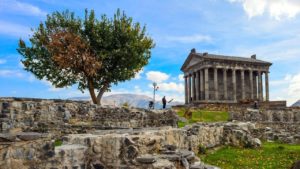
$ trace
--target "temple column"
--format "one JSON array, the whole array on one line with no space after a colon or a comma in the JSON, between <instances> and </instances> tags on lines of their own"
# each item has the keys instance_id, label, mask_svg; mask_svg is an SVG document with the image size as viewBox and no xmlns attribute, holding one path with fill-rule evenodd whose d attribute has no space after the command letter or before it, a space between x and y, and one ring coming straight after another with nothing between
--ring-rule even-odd
<instances>
[{"instance_id":1,"label":"temple column","mask_svg":"<svg viewBox=\"0 0 300 169\"><path fill-rule=\"evenodd\" d=\"M188 104L188 81L187 78L188 80L187 76L184 76L185 82L185 104Z\"/></svg>"},{"instance_id":2,"label":"temple column","mask_svg":"<svg viewBox=\"0 0 300 169\"><path fill-rule=\"evenodd\" d=\"M234 69L232 69L232 77L233 91L233 101L236 102L237 100L237 95L236 97L237 92L236 87L236 70Z\"/></svg>"},{"instance_id":3,"label":"temple column","mask_svg":"<svg viewBox=\"0 0 300 169\"><path fill-rule=\"evenodd\" d=\"M204 88L205 90L205 100L209 100L209 79L208 68L206 68L205 67L204 72L205 76L204 74L205 82Z\"/></svg>"},{"instance_id":4,"label":"temple column","mask_svg":"<svg viewBox=\"0 0 300 169\"><path fill-rule=\"evenodd\" d=\"M214 68L214 88L215 96L215 100L218 100L219 99L218 95L219 97L218 84L218 69L216 68Z\"/></svg>"},{"instance_id":5,"label":"temple column","mask_svg":"<svg viewBox=\"0 0 300 169\"><path fill-rule=\"evenodd\" d=\"M224 92L224 100L227 100L228 98L228 97L227 94L228 96L227 89L227 70L225 69L223 69L223 78Z\"/></svg>"},{"instance_id":6,"label":"temple column","mask_svg":"<svg viewBox=\"0 0 300 169\"><path fill-rule=\"evenodd\" d=\"M254 73L253 71L253 76L254 74L253 79L253 84L254 92L253 90L254 99L257 100L258 98L258 90L257 85L258 87L257 82L257 77L256 72Z\"/></svg>"},{"instance_id":7,"label":"temple column","mask_svg":"<svg viewBox=\"0 0 300 169\"><path fill-rule=\"evenodd\" d=\"M195 74L193 71L192 76L192 101L195 101Z\"/></svg>"},{"instance_id":8,"label":"temple column","mask_svg":"<svg viewBox=\"0 0 300 169\"><path fill-rule=\"evenodd\" d=\"M192 76L188 75L188 103L191 103L191 77Z\"/></svg>"},{"instance_id":9,"label":"temple column","mask_svg":"<svg viewBox=\"0 0 300 169\"><path fill-rule=\"evenodd\" d=\"M259 70L258 72L258 99L261 101L263 101L263 96L262 89L263 91L262 82L262 74Z\"/></svg>"},{"instance_id":10,"label":"temple column","mask_svg":"<svg viewBox=\"0 0 300 169\"><path fill-rule=\"evenodd\" d=\"M266 101L269 101L269 77L268 73L270 72L266 71L265 74L265 83L266 97Z\"/></svg>"},{"instance_id":11,"label":"temple column","mask_svg":"<svg viewBox=\"0 0 300 169\"><path fill-rule=\"evenodd\" d=\"M200 100L204 100L204 75L203 70L200 70Z\"/></svg>"},{"instance_id":12,"label":"temple column","mask_svg":"<svg viewBox=\"0 0 300 169\"><path fill-rule=\"evenodd\" d=\"M253 71L251 70L249 70L250 86L250 98L253 99L254 99L253 94Z\"/></svg>"},{"instance_id":13,"label":"temple column","mask_svg":"<svg viewBox=\"0 0 300 169\"><path fill-rule=\"evenodd\" d=\"M245 71L243 70L241 70L241 81L242 95L242 100L246 99L245 98Z\"/></svg>"},{"instance_id":14,"label":"temple column","mask_svg":"<svg viewBox=\"0 0 300 169\"><path fill-rule=\"evenodd\" d=\"M195 100L199 100L199 73L200 72L196 71L196 83L195 81L196 88L195 92L196 90L196 96Z\"/></svg>"}]
</instances>

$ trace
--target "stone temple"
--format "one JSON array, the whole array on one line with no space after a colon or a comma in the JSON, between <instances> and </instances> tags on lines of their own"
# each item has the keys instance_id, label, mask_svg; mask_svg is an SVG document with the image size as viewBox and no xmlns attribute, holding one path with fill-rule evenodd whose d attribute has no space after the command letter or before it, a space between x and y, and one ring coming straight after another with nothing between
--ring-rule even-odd
<instances>
[{"instance_id":1,"label":"stone temple","mask_svg":"<svg viewBox=\"0 0 300 169\"><path fill-rule=\"evenodd\" d=\"M261 101L269 101L269 68L272 64L272 63L256 59L256 55L252 55L250 58L227 56L205 53L198 53L193 48L181 68L184 73L185 83L185 104L196 103L236 103L246 101L252 101L256 100ZM265 80L263 82L263 75Z\"/></svg>"}]
</instances>

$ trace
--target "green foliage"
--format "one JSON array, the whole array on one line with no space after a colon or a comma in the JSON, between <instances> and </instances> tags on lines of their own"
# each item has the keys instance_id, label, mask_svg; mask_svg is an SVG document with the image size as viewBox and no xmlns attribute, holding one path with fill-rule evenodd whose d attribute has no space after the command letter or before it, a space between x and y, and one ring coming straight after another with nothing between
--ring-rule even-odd
<instances>
[{"instance_id":1,"label":"green foliage","mask_svg":"<svg viewBox=\"0 0 300 169\"><path fill-rule=\"evenodd\" d=\"M123 107L129 108L130 106L131 105L127 102L125 102L122 104L122 108Z\"/></svg>"},{"instance_id":2,"label":"green foliage","mask_svg":"<svg viewBox=\"0 0 300 169\"><path fill-rule=\"evenodd\" d=\"M184 127L185 125L194 123L199 122L217 122L228 121L229 117L229 113L228 112L218 111L210 111L199 109L190 110L192 111L192 118L187 120L189 121L187 122L183 122L179 121L178 123L178 127ZM179 109L178 111L177 109L177 113L180 117L184 117L184 115L185 109Z\"/></svg>"},{"instance_id":3,"label":"green foliage","mask_svg":"<svg viewBox=\"0 0 300 169\"><path fill-rule=\"evenodd\" d=\"M63 142L61 141L63 140L55 140L54 145L56 147L61 146Z\"/></svg>"},{"instance_id":4,"label":"green foliage","mask_svg":"<svg viewBox=\"0 0 300 169\"><path fill-rule=\"evenodd\" d=\"M188 123L180 121L178 121L177 124L178 127L181 128L188 124Z\"/></svg>"},{"instance_id":5,"label":"green foliage","mask_svg":"<svg viewBox=\"0 0 300 169\"><path fill-rule=\"evenodd\" d=\"M248 169L253 168L261 169L290 168L294 162L300 159L300 145L293 145L278 143L268 143L266 141L261 149L246 149L230 147L225 147L213 152L207 153L207 155L200 155L201 160L206 163L218 166L225 169L234 169L239 168Z\"/></svg>"},{"instance_id":6,"label":"green foliage","mask_svg":"<svg viewBox=\"0 0 300 169\"><path fill-rule=\"evenodd\" d=\"M56 87L64 87L78 84L78 89L83 91L88 88L90 92L94 92L94 88L98 90L97 103L99 104L102 96L104 92L109 90L112 84L116 84L130 79L147 64L151 54L151 50L154 46L153 40L147 35L145 26L141 26L138 22L134 23L132 17L128 17L118 9L113 18L108 18L105 14L98 19L92 9L90 12L86 9L84 19L76 17L74 13L67 10L61 13L55 12L48 16L45 22L40 24L38 28L33 30L33 35L29 40L31 45L29 46L20 38L18 51L23 57L22 61L27 71L31 72L39 79L44 79L50 82ZM83 42L86 42L89 49L101 64L101 68L97 69L96 75L89 77L86 76L84 70L79 71L72 68L60 68L57 63L53 60L53 53L47 48L52 39L53 35L62 32L69 32L81 38ZM69 57L67 54L65 57Z\"/></svg>"}]
</instances>

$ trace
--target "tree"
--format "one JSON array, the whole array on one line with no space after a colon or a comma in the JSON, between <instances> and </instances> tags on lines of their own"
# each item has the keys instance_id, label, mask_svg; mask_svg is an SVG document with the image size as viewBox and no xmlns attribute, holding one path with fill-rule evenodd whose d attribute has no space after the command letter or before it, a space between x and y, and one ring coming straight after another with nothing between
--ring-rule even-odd
<instances>
[{"instance_id":1,"label":"tree","mask_svg":"<svg viewBox=\"0 0 300 169\"><path fill-rule=\"evenodd\" d=\"M127 16L118 9L113 18L109 18L103 14L100 19L97 19L93 10L90 11L86 10L84 19L75 16L73 12L65 11L61 13L57 12L47 16L46 22L40 24L38 28L34 30L32 37L29 40L31 44L29 47L21 38L19 42L18 52L23 56L22 62L26 70L33 73L39 79L45 79L51 82L54 87L64 87L78 84L78 89L83 92L87 88L94 103L99 105L104 92L109 91L112 84L116 84L130 79L146 65L151 56L151 50L154 46L154 42L146 33L146 26L141 27L139 22L134 23L132 18ZM96 97L95 89L98 93Z\"/></svg>"}]
</instances>

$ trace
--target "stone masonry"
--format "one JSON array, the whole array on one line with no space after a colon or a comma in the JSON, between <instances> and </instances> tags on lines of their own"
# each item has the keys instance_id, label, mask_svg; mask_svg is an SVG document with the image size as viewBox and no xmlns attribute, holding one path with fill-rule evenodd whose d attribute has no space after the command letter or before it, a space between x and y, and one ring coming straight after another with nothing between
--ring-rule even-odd
<instances>
[{"instance_id":1,"label":"stone masonry","mask_svg":"<svg viewBox=\"0 0 300 169\"><path fill-rule=\"evenodd\" d=\"M170 110L160 111L151 111L144 109L132 109L116 107L106 107L94 105L88 102L78 101L55 100L35 99L13 98L0 98L0 131L8 131L16 128L20 128L23 130L51 130L51 128L61 128L80 127L82 130L84 127L102 129L111 128L133 128L150 127L173 126L177 126L177 121L176 114Z\"/></svg>"}]
</instances>

